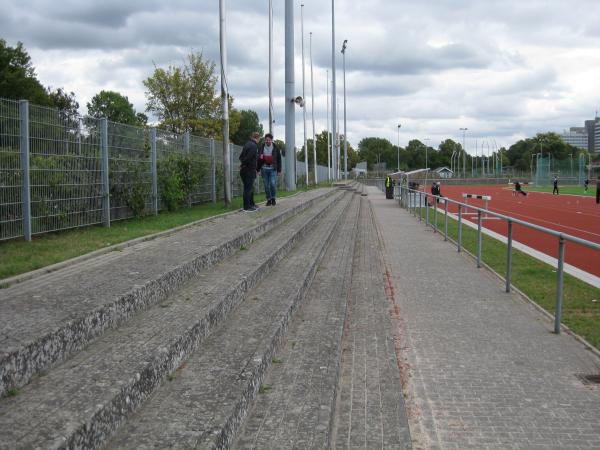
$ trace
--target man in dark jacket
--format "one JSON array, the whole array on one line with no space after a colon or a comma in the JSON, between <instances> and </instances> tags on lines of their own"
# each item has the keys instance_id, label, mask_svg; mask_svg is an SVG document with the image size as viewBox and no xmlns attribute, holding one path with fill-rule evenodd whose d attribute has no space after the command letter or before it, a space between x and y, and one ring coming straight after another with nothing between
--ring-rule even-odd
<instances>
[{"instance_id":1,"label":"man in dark jacket","mask_svg":"<svg viewBox=\"0 0 600 450\"><path fill-rule=\"evenodd\" d=\"M241 163L240 168L240 174L243 184L243 210L247 212L254 212L258 209L254 203L253 195L254 183L257 171L257 156L258 150L257 145L261 135L257 132L253 132L249 141L245 144L239 157Z\"/></svg>"},{"instance_id":2,"label":"man in dark jacket","mask_svg":"<svg viewBox=\"0 0 600 450\"><path fill-rule=\"evenodd\" d=\"M598 176L596 186L596 203L599 204L600 204L600 176Z\"/></svg>"},{"instance_id":3,"label":"man in dark jacket","mask_svg":"<svg viewBox=\"0 0 600 450\"><path fill-rule=\"evenodd\" d=\"M259 170L263 179L267 201L266 206L275 206L276 202L276 195L277 177L281 172L282 161L280 151L273 141L273 136L269 132L265 136L264 142L259 146L258 153L258 163L257 170Z\"/></svg>"}]
</instances>

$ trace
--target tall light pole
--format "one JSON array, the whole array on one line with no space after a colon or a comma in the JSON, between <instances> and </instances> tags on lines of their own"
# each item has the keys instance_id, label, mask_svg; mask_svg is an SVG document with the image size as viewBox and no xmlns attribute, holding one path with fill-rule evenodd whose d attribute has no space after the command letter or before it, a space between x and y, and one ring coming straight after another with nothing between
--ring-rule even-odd
<instances>
[{"instance_id":1,"label":"tall light pole","mask_svg":"<svg viewBox=\"0 0 600 450\"><path fill-rule=\"evenodd\" d=\"M268 77L269 105L269 133L272 134L273 132L273 125L274 121L273 116L273 93L272 89L273 69L272 65L273 43L273 17L272 0L269 0L269 72Z\"/></svg>"},{"instance_id":2,"label":"tall light pole","mask_svg":"<svg viewBox=\"0 0 600 450\"><path fill-rule=\"evenodd\" d=\"M401 124L398 124L397 127L398 134L397 147L397 170L399 173L400 169L400 159L399 155L400 143L400 134Z\"/></svg>"},{"instance_id":3,"label":"tall light pole","mask_svg":"<svg viewBox=\"0 0 600 450\"><path fill-rule=\"evenodd\" d=\"M429 138L424 138L425 144L425 167L427 170L428 166L428 147L427 142L431 139Z\"/></svg>"},{"instance_id":4,"label":"tall light pole","mask_svg":"<svg viewBox=\"0 0 600 450\"><path fill-rule=\"evenodd\" d=\"M285 139L286 150L285 163L285 183L287 191L296 190L295 151L295 105L294 101L295 93L294 60L294 0L285 0Z\"/></svg>"},{"instance_id":5,"label":"tall light pole","mask_svg":"<svg viewBox=\"0 0 600 450\"><path fill-rule=\"evenodd\" d=\"M335 47L335 0L332 0L332 40L331 44L332 52L332 146L336 147L337 125L337 116L336 112L337 108L336 93L336 78ZM334 175L334 180L337 180L337 169L338 165L337 156L337 148L333 148L332 149L332 166L334 169L333 173Z\"/></svg>"},{"instance_id":6,"label":"tall light pole","mask_svg":"<svg viewBox=\"0 0 600 450\"><path fill-rule=\"evenodd\" d=\"M309 49L310 57L311 84L311 88L312 106L311 106L312 124L313 151L314 175L314 181L315 185L318 183L317 168L316 140L315 133L314 103L314 80L313 71L312 48L312 31L309 35L310 39L310 45Z\"/></svg>"},{"instance_id":7,"label":"tall light pole","mask_svg":"<svg viewBox=\"0 0 600 450\"><path fill-rule=\"evenodd\" d=\"M331 153L330 142L329 113L329 70L326 71L327 77L327 85L326 89L327 105L326 127L327 139L327 153L328 175L328 181L331 181Z\"/></svg>"},{"instance_id":8,"label":"tall light pole","mask_svg":"<svg viewBox=\"0 0 600 450\"><path fill-rule=\"evenodd\" d=\"M220 26L220 51L221 73L221 93L223 113L223 159L224 181L224 201L226 205L230 205L231 201L231 177L230 160L229 137L229 122L228 99L228 93L226 73L227 69L226 26L225 0L220 0L219 4Z\"/></svg>"},{"instance_id":9,"label":"tall light pole","mask_svg":"<svg viewBox=\"0 0 600 450\"><path fill-rule=\"evenodd\" d=\"M305 158L306 180L306 185L309 186L309 179L308 154L307 141L306 118L306 106L305 83L305 64L304 45L303 22L303 12L304 4L301 4L301 42L302 64L302 97L304 101L302 105L303 114L304 148Z\"/></svg>"},{"instance_id":10,"label":"tall light pole","mask_svg":"<svg viewBox=\"0 0 600 450\"><path fill-rule=\"evenodd\" d=\"M465 136L465 132L469 129L467 128L460 128L459 131L460 129L463 133L463 177L467 178L466 177L466 155ZM460 161L459 163L459 168L460 166Z\"/></svg>"},{"instance_id":11,"label":"tall light pole","mask_svg":"<svg viewBox=\"0 0 600 450\"><path fill-rule=\"evenodd\" d=\"M341 52L343 56L343 79L344 101L344 179L347 180L348 173L347 171L348 167L347 162L347 138L346 101L346 82L345 59L345 53L347 46L347 40L344 40Z\"/></svg>"}]
</instances>

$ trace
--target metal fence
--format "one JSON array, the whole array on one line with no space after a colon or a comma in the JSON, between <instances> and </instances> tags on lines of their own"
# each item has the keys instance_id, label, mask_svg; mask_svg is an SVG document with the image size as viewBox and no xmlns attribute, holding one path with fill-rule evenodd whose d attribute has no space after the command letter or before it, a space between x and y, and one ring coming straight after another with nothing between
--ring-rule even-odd
<instances>
[{"instance_id":1,"label":"metal fence","mask_svg":"<svg viewBox=\"0 0 600 450\"><path fill-rule=\"evenodd\" d=\"M457 209L458 233L456 243L458 252L462 251L462 231L463 217L467 210L471 210L477 215L476 260L478 269L482 263L482 217L498 219L507 222L507 239L505 285L505 289L507 293L511 291L513 230L514 225L519 225L556 238L558 253L556 272L557 272L554 332L559 334L561 329L565 252L566 242L594 250L600 258L600 244L589 241L511 217L444 197L433 195L422 191L410 189L403 186L398 186L397 195L401 207L406 209L423 221L423 211L426 226L430 226L436 231L441 231L437 219L438 214L443 214L444 218L443 232L444 240L448 240L448 205L453 204ZM443 201L443 209L438 206L438 200ZM432 210L433 218L430 219L430 210Z\"/></svg>"},{"instance_id":2,"label":"metal fence","mask_svg":"<svg viewBox=\"0 0 600 450\"><path fill-rule=\"evenodd\" d=\"M0 240L23 237L30 241L31 235L97 224L109 226L111 222L139 215L156 213L172 207L174 202L188 206L208 202L215 202L224 198L224 181L222 142L185 133L177 134L151 127L137 127L86 116L72 115L60 110L30 104L26 101L0 99ZM233 196L241 195L243 188L240 178L237 174L242 147L230 144L231 191ZM172 185L174 171L181 175L187 198L179 198ZM317 166L317 176L320 182L328 179L328 167ZM304 179L304 163L297 161L298 180ZM264 191L262 180L258 176L255 185L256 192ZM278 189L284 189L284 177L278 177Z\"/></svg>"}]
</instances>

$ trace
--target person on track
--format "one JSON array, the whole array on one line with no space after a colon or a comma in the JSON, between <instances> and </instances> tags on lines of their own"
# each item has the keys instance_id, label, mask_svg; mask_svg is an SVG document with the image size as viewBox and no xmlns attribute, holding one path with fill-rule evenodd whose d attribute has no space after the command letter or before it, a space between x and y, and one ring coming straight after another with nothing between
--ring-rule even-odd
<instances>
[{"instance_id":1,"label":"person on track","mask_svg":"<svg viewBox=\"0 0 600 450\"><path fill-rule=\"evenodd\" d=\"M554 176L553 181L553 194L559 195L558 181L558 177L556 176Z\"/></svg>"},{"instance_id":2,"label":"person on track","mask_svg":"<svg viewBox=\"0 0 600 450\"><path fill-rule=\"evenodd\" d=\"M515 181L514 187L516 195L517 194L522 194L523 196L527 196L527 194L526 192L522 190L521 185L518 181Z\"/></svg>"},{"instance_id":3,"label":"person on track","mask_svg":"<svg viewBox=\"0 0 600 450\"><path fill-rule=\"evenodd\" d=\"M600 176L598 176L596 184L596 203L599 204L600 204Z\"/></svg>"}]
</instances>

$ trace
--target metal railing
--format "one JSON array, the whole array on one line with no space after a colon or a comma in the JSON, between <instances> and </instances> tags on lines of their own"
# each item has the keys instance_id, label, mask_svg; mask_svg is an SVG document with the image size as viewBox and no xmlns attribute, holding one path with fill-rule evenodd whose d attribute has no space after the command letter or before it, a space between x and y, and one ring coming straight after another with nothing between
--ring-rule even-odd
<instances>
[{"instance_id":1,"label":"metal railing","mask_svg":"<svg viewBox=\"0 0 600 450\"><path fill-rule=\"evenodd\" d=\"M432 225L433 230L438 233L438 201L442 200L444 205L443 209L444 221L444 240L448 241L448 204L456 205L458 229L456 243L458 252L462 251L462 228L463 216L467 210L472 210L477 214L476 257L477 267L481 268L482 256L482 221L484 216L496 218L507 222L507 242L506 259L505 290L508 294L511 289L513 230L513 225L519 225L557 238L558 254L556 272L557 270L554 333L559 334L562 314L565 251L565 242L571 242L600 252L600 244L589 241L511 217L444 197L434 195L421 191L410 189L403 186L397 186L397 192L400 206L417 216L417 208L419 208L419 221L423 220L421 208L425 208L425 222L426 226ZM430 212L433 208L433 220L430 220ZM429 199L433 200L430 206Z\"/></svg>"}]
</instances>

